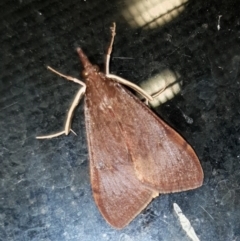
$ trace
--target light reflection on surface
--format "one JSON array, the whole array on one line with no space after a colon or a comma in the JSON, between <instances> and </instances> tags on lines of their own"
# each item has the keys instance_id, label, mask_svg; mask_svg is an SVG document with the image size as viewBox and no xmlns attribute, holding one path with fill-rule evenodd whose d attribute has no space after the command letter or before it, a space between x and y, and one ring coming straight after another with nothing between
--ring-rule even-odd
<instances>
[{"instance_id":1,"label":"light reflection on surface","mask_svg":"<svg viewBox=\"0 0 240 241\"><path fill-rule=\"evenodd\" d=\"M140 84L141 88L145 90L148 94L153 95L158 92L158 91L163 90L160 94L155 97L153 101L149 102L151 106L156 107L162 104L171 99L180 92L181 88L181 79L179 74L178 73L168 69L164 69L160 73L145 81Z\"/></svg>"},{"instance_id":2,"label":"light reflection on surface","mask_svg":"<svg viewBox=\"0 0 240 241\"><path fill-rule=\"evenodd\" d=\"M178 16L185 8L185 6L188 0L125 0L126 7L123 11L122 14L131 27L136 28L141 27L146 28L150 28L150 29L158 27L172 20Z\"/></svg>"}]
</instances>

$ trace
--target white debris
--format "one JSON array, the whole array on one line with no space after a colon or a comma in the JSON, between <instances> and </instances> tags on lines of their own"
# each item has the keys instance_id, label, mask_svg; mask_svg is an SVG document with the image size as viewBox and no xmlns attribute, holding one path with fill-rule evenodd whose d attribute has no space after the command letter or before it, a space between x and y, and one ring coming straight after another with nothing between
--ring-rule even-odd
<instances>
[{"instance_id":1,"label":"white debris","mask_svg":"<svg viewBox=\"0 0 240 241\"><path fill-rule=\"evenodd\" d=\"M190 222L187 218L182 212L182 211L179 206L175 203L173 203L173 206L174 210L178 217L182 227L185 231L192 241L200 241L195 232Z\"/></svg>"},{"instance_id":2,"label":"white debris","mask_svg":"<svg viewBox=\"0 0 240 241\"><path fill-rule=\"evenodd\" d=\"M220 29L220 20L222 16L223 15L219 15L218 18L218 23L217 28L219 32Z\"/></svg>"}]
</instances>

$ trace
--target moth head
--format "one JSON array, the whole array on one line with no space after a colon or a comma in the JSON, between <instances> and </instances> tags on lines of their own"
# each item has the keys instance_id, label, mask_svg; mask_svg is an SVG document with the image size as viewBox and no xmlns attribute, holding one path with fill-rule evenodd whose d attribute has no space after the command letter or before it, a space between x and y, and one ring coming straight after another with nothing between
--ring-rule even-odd
<instances>
[{"instance_id":1,"label":"moth head","mask_svg":"<svg viewBox=\"0 0 240 241\"><path fill-rule=\"evenodd\" d=\"M89 66L89 67L84 69L82 72L82 74L83 78L87 78L90 74L97 73L99 72L99 67L96 65L91 65L93 66Z\"/></svg>"},{"instance_id":2,"label":"moth head","mask_svg":"<svg viewBox=\"0 0 240 241\"><path fill-rule=\"evenodd\" d=\"M91 74L94 74L99 72L99 67L95 65L92 65L85 54L84 53L81 48L77 48L77 51L84 68L84 70L82 71L82 75L85 79L86 78Z\"/></svg>"}]
</instances>

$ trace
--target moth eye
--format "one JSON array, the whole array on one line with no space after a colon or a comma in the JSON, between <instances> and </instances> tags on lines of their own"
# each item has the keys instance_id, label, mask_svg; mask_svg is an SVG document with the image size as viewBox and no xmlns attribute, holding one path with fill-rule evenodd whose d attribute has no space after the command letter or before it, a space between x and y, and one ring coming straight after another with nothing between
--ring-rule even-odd
<instances>
[{"instance_id":1,"label":"moth eye","mask_svg":"<svg viewBox=\"0 0 240 241\"><path fill-rule=\"evenodd\" d=\"M84 77L88 77L89 73L85 70L82 71L82 76Z\"/></svg>"},{"instance_id":2,"label":"moth eye","mask_svg":"<svg viewBox=\"0 0 240 241\"><path fill-rule=\"evenodd\" d=\"M93 67L95 71L95 72L99 72L99 67L97 65L93 65Z\"/></svg>"}]
</instances>

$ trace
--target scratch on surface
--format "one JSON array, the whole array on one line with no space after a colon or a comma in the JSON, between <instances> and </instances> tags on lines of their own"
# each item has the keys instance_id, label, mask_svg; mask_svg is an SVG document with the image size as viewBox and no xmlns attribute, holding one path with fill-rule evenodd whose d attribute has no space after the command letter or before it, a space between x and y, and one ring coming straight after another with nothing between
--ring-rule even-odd
<instances>
[{"instance_id":1,"label":"scratch on surface","mask_svg":"<svg viewBox=\"0 0 240 241\"><path fill-rule=\"evenodd\" d=\"M173 206L174 210L178 217L182 227L190 238L191 240L196 241L200 241L195 232L190 222L187 218L182 212L182 211L179 206L175 203L173 203Z\"/></svg>"},{"instance_id":2,"label":"scratch on surface","mask_svg":"<svg viewBox=\"0 0 240 241\"><path fill-rule=\"evenodd\" d=\"M15 102L11 104L7 106L6 106L1 109L0 110L1 111L10 107L18 103L19 102Z\"/></svg>"},{"instance_id":3,"label":"scratch on surface","mask_svg":"<svg viewBox=\"0 0 240 241\"><path fill-rule=\"evenodd\" d=\"M129 57L122 57L118 56L120 57L114 57L111 59L133 59L135 58Z\"/></svg>"},{"instance_id":4,"label":"scratch on surface","mask_svg":"<svg viewBox=\"0 0 240 241\"><path fill-rule=\"evenodd\" d=\"M14 184L18 184L22 182L23 181L25 181L24 177L23 179L21 179L14 183Z\"/></svg>"},{"instance_id":5,"label":"scratch on surface","mask_svg":"<svg viewBox=\"0 0 240 241\"><path fill-rule=\"evenodd\" d=\"M210 218L214 220L214 219L210 213L205 210L207 209L205 209L200 205L199 205L210 217Z\"/></svg>"}]
</instances>

